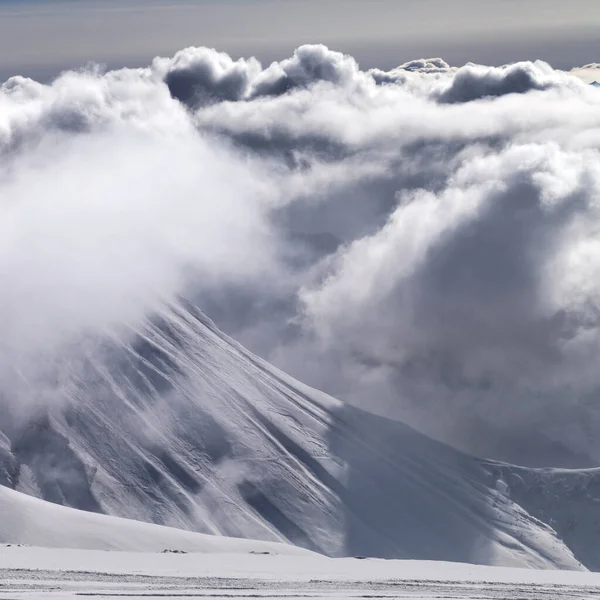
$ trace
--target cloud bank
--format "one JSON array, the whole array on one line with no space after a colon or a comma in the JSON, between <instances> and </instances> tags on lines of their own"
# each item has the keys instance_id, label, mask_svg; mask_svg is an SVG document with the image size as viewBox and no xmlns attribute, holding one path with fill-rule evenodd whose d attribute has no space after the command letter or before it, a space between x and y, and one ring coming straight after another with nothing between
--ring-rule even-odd
<instances>
[{"instance_id":1,"label":"cloud bank","mask_svg":"<svg viewBox=\"0 0 600 600\"><path fill-rule=\"evenodd\" d=\"M456 69L437 57L409 62L390 71L362 70L353 58L317 45L299 47L291 58L264 67L254 58L236 60L209 48L187 48L171 58L156 58L148 68L104 72L97 68L65 73L48 86L17 76L5 82L0 89L0 278L0 331L4 395L27 402L27 385L14 394L15 379L36 380L41 363L51 373L64 348L142 323L158 305L183 295L199 304L227 332L298 378L371 410L399 418L467 450L520 461L600 459L597 357L600 344L600 153L600 91L579 79L541 62L492 67L470 64ZM553 457L538 456L543 445Z\"/></svg>"}]
</instances>

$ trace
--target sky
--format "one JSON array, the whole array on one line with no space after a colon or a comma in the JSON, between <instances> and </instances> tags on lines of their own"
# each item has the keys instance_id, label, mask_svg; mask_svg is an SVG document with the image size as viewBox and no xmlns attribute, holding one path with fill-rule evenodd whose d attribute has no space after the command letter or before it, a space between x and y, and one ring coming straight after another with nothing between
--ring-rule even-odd
<instances>
[{"instance_id":1,"label":"sky","mask_svg":"<svg viewBox=\"0 0 600 600\"><path fill-rule=\"evenodd\" d=\"M146 66L155 55L170 56L186 46L210 46L237 56L254 55L265 62L286 57L300 44L318 42L353 55L363 67L390 68L414 58L440 56L454 66L470 61L497 65L521 59L541 59L563 69L596 61L600 32L600 15L596 0L454 0L249 0L148 0L61 1L51 0L5 0L0 3L0 79L19 73L45 81L62 70L79 66L89 61L106 64L110 67Z\"/></svg>"}]
</instances>

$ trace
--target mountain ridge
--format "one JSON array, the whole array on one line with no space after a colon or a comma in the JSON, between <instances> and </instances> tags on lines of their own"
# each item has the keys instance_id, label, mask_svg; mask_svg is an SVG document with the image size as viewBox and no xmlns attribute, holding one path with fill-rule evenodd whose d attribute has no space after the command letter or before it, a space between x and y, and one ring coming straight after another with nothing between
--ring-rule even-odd
<instances>
[{"instance_id":1,"label":"mountain ridge","mask_svg":"<svg viewBox=\"0 0 600 600\"><path fill-rule=\"evenodd\" d=\"M88 353L61 378L63 400L17 434L4 433L4 484L61 504L197 532L294 544L331 556L367 556L437 560L545 568L600 568L593 549L592 510L587 511L575 537L565 535L570 514L559 501L552 505L552 519L540 499L553 494L559 481L552 472L546 477L544 492L528 493L528 470L474 458L430 439L403 424L367 413L301 384L248 351L221 332L200 312L184 302L171 304L131 336L118 338ZM591 507L600 496L594 489L577 489Z\"/></svg>"}]
</instances>

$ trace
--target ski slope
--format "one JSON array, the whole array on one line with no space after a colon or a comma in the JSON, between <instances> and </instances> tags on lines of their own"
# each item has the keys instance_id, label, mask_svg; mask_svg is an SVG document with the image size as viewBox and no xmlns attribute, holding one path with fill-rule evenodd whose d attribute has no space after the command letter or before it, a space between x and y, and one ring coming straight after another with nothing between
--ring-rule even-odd
<instances>
[{"instance_id":1,"label":"ski slope","mask_svg":"<svg viewBox=\"0 0 600 600\"><path fill-rule=\"evenodd\" d=\"M501 600L520 598L531 600L589 600L600 595L600 574L557 571L538 571L504 568L482 567L453 563L385 560L332 559L316 555L302 556L235 554L142 554L117 552L79 551L0 546L0 599L60 598L65 599L92 596L103 598L130 597L292 598L323 598L343 600L354 598L383 598Z\"/></svg>"},{"instance_id":2,"label":"ski slope","mask_svg":"<svg viewBox=\"0 0 600 600\"><path fill-rule=\"evenodd\" d=\"M293 555L309 554L306 550L289 545L241 539L237 539L207 535L77 510L43 501L0 486L0 543L20 544L56 548L149 552L176 551L212 553L247 553L251 552L286 553Z\"/></svg>"},{"instance_id":3,"label":"ski slope","mask_svg":"<svg viewBox=\"0 0 600 600\"><path fill-rule=\"evenodd\" d=\"M207 318L183 302L166 308L142 329L92 345L57 369L52 394L62 399L48 412L18 428L1 419L6 440L3 453L4 484L23 492L72 507L213 535L289 543L330 556L359 556L448 561L520 567L578 569L598 567L594 506L600 497L592 484L573 492L590 510L584 513L575 536L567 537L576 503L555 501L551 519L545 517L539 495L530 492L527 480L512 467L469 457L397 423L363 412L297 382L261 360L220 332ZM562 493L552 472L545 477L540 494L554 497ZM22 540L15 528L5 542Z\"/></svg>"}]
</instances>

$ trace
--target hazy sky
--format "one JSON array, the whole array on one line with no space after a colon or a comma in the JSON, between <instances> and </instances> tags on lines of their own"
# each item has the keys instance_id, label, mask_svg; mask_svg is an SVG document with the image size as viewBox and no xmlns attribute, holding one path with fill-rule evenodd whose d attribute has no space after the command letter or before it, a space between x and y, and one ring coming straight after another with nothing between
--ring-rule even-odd
<instances>
[{"instance_id":1,"label":"hazy sky","mask_svg":"<svg viewBox=\"0 0 600 600\"><path fill-rule=\"evenodd\" d=\"M286 57L298 44L321 42L333 48L352 53L365 67L376 66L388 68L417 57L441 56L455 66L470 61L500 64L516 60L541 58L562 69L599 60L600 14L597 0L383 0L148 0L59 1L49 0L0 0L0 79L18 73L44 79L66 68L78 66L88 61L105 63L111 67L145 65L156 55L169 55L186 46L212 46L235 55L257 55L263 62Z\"/></svg>"}]
</instances>

